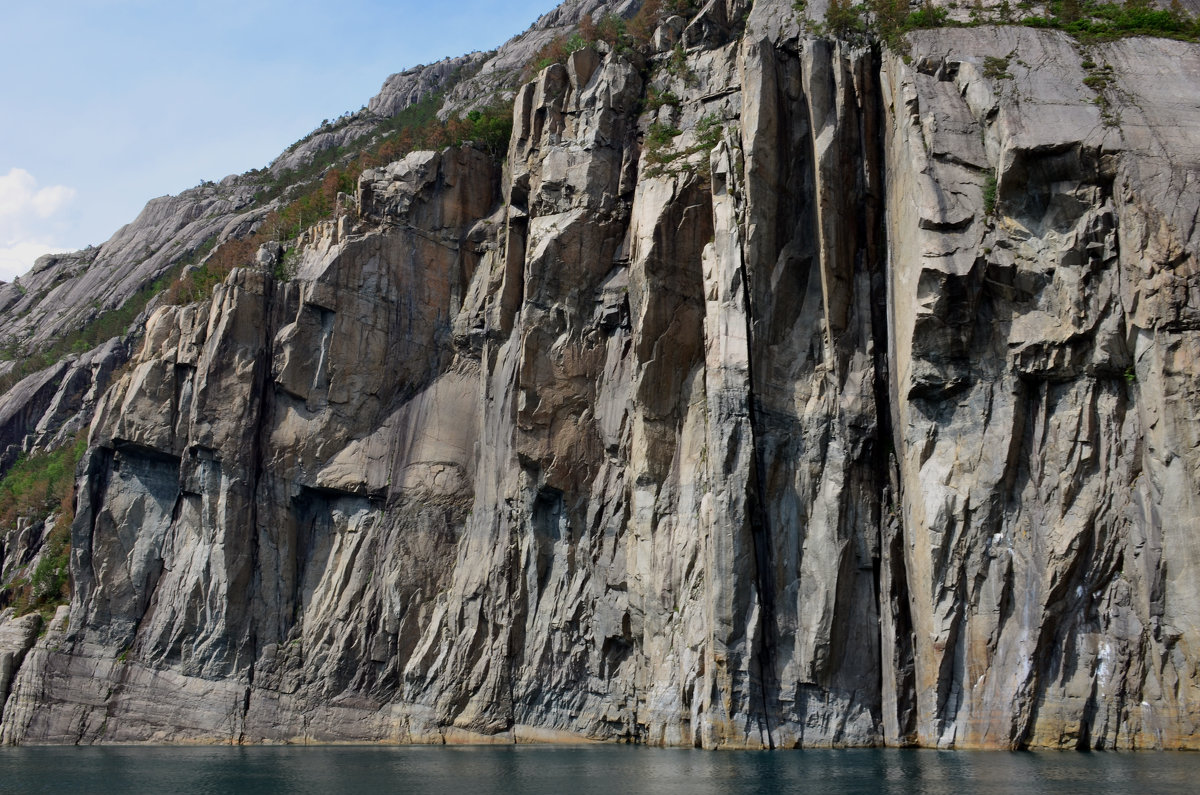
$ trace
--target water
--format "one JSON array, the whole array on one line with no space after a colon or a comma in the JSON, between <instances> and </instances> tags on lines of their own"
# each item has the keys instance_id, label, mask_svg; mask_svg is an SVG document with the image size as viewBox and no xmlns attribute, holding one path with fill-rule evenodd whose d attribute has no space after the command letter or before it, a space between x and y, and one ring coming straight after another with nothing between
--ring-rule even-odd
<instances>
[{"instance_id":1,"label":"water","mask_svg":"<svg viewBox=\"0 0 1200 795\"><path fill-rule=\"evenodd\" d=\"M448 795L649 793L686 795L760 793L1023 793L1191 793L1200 791L1200 755L1177 753L1027 753L872 750L763 752L711 752L607 746L567 747L202 747L0 748L0 793L340 793L444 793Z\"/></svg>"}]
</instances>

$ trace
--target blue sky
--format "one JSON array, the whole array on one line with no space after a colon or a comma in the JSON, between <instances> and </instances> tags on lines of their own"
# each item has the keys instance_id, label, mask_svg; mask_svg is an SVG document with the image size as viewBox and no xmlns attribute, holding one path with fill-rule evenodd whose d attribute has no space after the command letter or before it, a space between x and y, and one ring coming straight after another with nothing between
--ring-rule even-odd
<instances>
[{"instance_id":1,"label":"blue sky","mask_svg":"<svg viewBox=\"0 0 1200 795\"><path fill-rule=\"evenodd\" d=\"M72 250L103 242L123 224L132 220L148 199L265 165L288 145L328 119L364 105L389 74L448 56L495 48L556 5L556 0L455 0L451 3L373 0L153 0L7 1L0 13L0 279L7 281L28 269L38 255L53 250Z\"/></svg>"}]
</instances>

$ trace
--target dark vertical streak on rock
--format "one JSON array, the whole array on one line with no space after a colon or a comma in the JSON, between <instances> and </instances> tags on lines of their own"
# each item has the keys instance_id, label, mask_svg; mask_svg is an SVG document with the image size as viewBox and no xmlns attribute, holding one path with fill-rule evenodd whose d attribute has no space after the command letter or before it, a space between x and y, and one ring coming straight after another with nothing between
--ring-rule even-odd
<instances>
[{"instance_id":1,"label":"dark vertical streak on rock","mask_svg":"<svg viewBox=\"0 0 1200 795\"><path fill-rule=\"evenodd\" d=\"M758 626L754 631L756 649L750 650L758 670L757 690L761 713L758 719L766 733L768 746L774 748L771 721L771 716L777 713L775 702L779 690L775 675L776 642L775 587L771 557L771 529L763 493L766 482L765 450L759 440L761 426L759 416L758 399L754 385L755 363L755 315L753 297L744 267L738 269L747 306L747 340L748 378L746 402L751 439L745 442L751 446L754 467L747 485L747 496L750 503L750 529L755 557L754 587L760 609L758 613Z\"/></svg>"},{"instance_id":2,"label":"dark vertical streak on rock","mask_svg":"<svg viewBox=\"0 0 1200 795\"><path fill-rule=\"evenodd\" d=\"M880 620L880 694L891 688L895 713L882 721L883 726L894 719L897 731L896 742L902 746L916 742L916 691L912 637L913 630L905 558L905 529L900 508L903 502L897 457L898 444L894 379L891 364L894 355L890 315L888 241L886 202L889 187L885 151L885 110L879 80L881 49L877 44L871 51L869 75L871 86L864 92L861 136L867 178L865 211L859 218L861 239L866 241L865 260L869 283L870 341L873 357L872 388L875 404L876 429L868 453L874 469L879 541L879 552L873 563L872 572ZM883 681L889 667L894 675L893 681ZM890 624L891 638L884 638L885 623ZM890 667L883 664L882 655L891 655Z\"/></svg>"},{"instance_id":3,"label":"dark vertical streak on rock","mask_svg":"<svg viewBox=\"0 0 1200 795\"><path fill-rule=\"evenodd\" d=\"M249 687L246 688L241 722L244 733L255 672L255 663L262 651L258 643L258 630L252 608L257 592L262 586L260 564L260 501L264 495L260 495L265 473L265 460L270 440L275 392L270 383L277 310L282 314L282 307L275 295L287 288L266 276L261 315L264 320L263 345L256 362L253 375L254 387L259 403L255 416L257 424L253 438L250 478L247 490L249 517L249 536L251 575L244 593L230 595L236 599L240 599L244 609L244 637L239 640L239 657L246 653L245 674ZM274 635L276 630L273 626L270 634Z\"/></svg>"}]
</instances>

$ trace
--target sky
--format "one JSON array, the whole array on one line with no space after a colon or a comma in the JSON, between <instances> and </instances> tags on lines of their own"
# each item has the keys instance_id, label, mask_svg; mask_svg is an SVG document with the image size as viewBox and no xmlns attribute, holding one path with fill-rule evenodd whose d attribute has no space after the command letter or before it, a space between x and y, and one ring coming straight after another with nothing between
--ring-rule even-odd
<instances>
[{"instance_id":1,"label":"sky","mask_svg":"<svg viewBox=\"0 0 1200 795\"><path fill-rule=\"evenodd\" d=\"M265 165L286 147L329 119L364 106L390 74L447 57L497 47L556 5L556 0L456 0L444 3L423 0L61 0L0 0L0 280L8 281L29 269L40 254L73 250L104 242L122 225L133 220L147 200Z\"/></svg>"}]
</instances>

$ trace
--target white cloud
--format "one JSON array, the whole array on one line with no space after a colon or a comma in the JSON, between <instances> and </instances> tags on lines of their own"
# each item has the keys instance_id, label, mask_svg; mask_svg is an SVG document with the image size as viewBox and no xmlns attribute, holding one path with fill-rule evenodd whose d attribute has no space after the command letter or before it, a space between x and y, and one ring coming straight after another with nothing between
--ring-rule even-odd
<instances>
[{"instance_id":1,"label":"white cloud","mask_svg":"<svg viewBox=\"0 0 1200 795\"><path fill-rule=\"evenodd\" d=\"M58 185L39 188L36 178L25 169L11 168L7 175L0 175L0 280L8 281L29 270L38 256L48 253L56 253L66 250L55 242L46 224L71 203L77 193L74 188Z\"/></svg>"},{"instance_id":2,"label":"white cloud","mask_svg":"<svg viewBox=\"0 0 1200 795\"><path fill-rule=\"evenodd\" d=\"M55 245L49 241L39 241L35 240L21 242L7 246L0 246L0 280L10 282L17 276L24 274L30 269L37 258L45 254L64 253L70 250Z\"/></svg>"},{"instance_id":3,"label":"white cloud","mask_svg":"<svg viewBox=\"0 0 1200 795\"><path fill-rule=\"evenodd\" d=\"M54 214L71 202L75 198L76 191L72 188L64 186L51 186L40 190L33 196L32 204L40 218L47 218Z\"/></svg>"}]
</instances>

